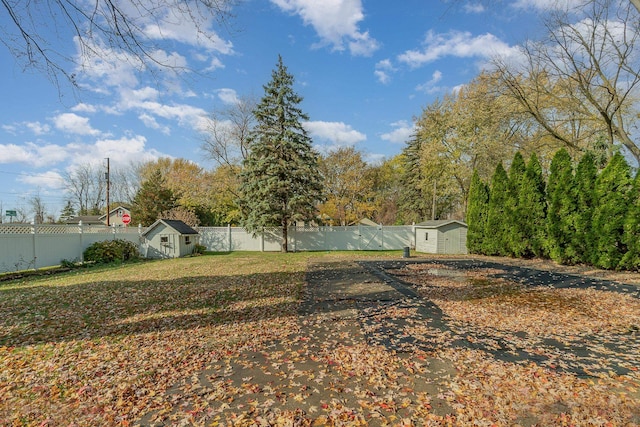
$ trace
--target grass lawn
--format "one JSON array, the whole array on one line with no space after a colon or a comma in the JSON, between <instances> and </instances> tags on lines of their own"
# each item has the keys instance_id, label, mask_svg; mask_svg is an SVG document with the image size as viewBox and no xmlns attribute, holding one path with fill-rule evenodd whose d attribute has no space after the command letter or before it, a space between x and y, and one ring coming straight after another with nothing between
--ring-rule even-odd
<instances>
[{"instance_id":1,"label":"grass lawn","mask_svg":"<svg viewBox=\"0 0 640 427\"><path fill-rule=\"evenodd\" d=\"M308 258L328 255L321 253L244 253L240 252L162 261L152 261L115 267L73 271L55 276L33 277L0 283L0 425L83 425L126 424L151 408L156 409L170 404L163 392L178 380L201 369L212 360L241 346L259 348L261 343L293 332L297 326L295 317Z\"/></svg>"},{"instance_id":2,"label":"grass lawn","mask_svg":"<svg viewBox=\"0 0 640 427\"><path fill-rule=\"evenodd\" d=\"M446 334L429 326L409 300L363 306L368 338L363 335L359 320L348 316L317 323L313 335L301 328L297 312L308 266L322 263L358 273L349 278L366 287L378 280L357 270L349 260L383 256L400 259L401 252L299 253L233 253L78 270L47 277L35 276L0 283L0 425L66 426L133 425L143 416L169 414L185 401L198 402L214 398L246 409L255 404L251 399L274 385L258 384L249 372L270 370L288 386L271 391L293 405L308 405L306 415L292 409L282 426L299 418L308 424L324 418L328 425L348 425L354 416L367 424L376 415L380 425L416 425L402 419L432 414L435 425L522 425L640 425L637 326L640 321L640 304L635 297L589 290L540 290L527 292L513 284L487 279L478 272L463 281L422 271L435 266L423 265L402 270L399 274L445 314L450 329ZM604 355L615 354L589 339L628 340L614 344L634 350L621 361L630 373L623 375L604 373L584 379L543 364L504 362L480 350L456 348L455 343L476 336L497 337L530 354L556 351L539 345L550 340L569 346L586 342ZM415 351L401 355L370 342L387 322L398 331L438 343L436 352ZM226 377L218 376L233 359L245 370ZM213 365L209 390L194 386ZM203 420L202 414L185 406L182 420ZM291 337L280 351L266 350L265 344ZM353 309L351 298L337 299L347 309L329 314L334 317ZM250 425L250 419L238 420L231 425ZM267 363L259 368L255 354ZM181 389L182 397L170 392ZM435 413L439 403L443 414Z\"/></svg>"}]
</instances>

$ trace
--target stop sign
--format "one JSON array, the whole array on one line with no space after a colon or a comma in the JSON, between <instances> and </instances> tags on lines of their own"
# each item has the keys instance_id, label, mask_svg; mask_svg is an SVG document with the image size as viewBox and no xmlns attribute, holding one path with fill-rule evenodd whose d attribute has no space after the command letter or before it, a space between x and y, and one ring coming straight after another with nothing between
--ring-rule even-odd
<instances>
[{"instance_id":1,"label":"stop sign","mask_svg":"<svg viewBox=\"0 0 640 427\"><path fill-rule=\"evenodd\" d=\"M126 225L130 223L131 222L131 218L130 214L126 213L125 212L122 216L122 222Z\"/></svg>"}]
</instances>

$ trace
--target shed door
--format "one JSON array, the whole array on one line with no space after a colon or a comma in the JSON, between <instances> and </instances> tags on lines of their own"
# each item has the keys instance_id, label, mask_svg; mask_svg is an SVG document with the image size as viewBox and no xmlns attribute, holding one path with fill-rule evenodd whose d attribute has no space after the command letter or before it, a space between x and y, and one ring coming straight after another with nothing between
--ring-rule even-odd
<instances>
[{"instance_id":1,"label":"shed door","mask_svg":"<svg viewBox=\"0 0 640 427\"><path fill-rule=\"evenodd\" d=\"M461 252L460 247L460 228L455 228L448 230L444 233L445 242L444 249L446 254L457 254Z\"/></svg>"}]
</instances>

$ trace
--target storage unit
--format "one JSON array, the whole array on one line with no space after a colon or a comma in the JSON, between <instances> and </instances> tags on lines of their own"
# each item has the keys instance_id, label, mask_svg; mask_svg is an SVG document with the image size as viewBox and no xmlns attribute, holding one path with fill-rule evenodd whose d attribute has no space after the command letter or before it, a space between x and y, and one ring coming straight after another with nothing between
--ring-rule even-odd
<instances>
[{"instance_id":1,"label":"storage unit","mask_svg":"<svg viewBox=\"0 0 640 427\"><path fill-rule=\"evenodd\" d=\"M142 247L142 255L147 258L174 258L181 257L192 254L199 238L199 233L195 230L180 220L159 219L148 228L142 235L143 240Z\"/></svg>"},{"instance_id":2,"label":"storage unit","mask_svg":"<svg viewBox=\"0 0 640 427\"><path fill-rule=\"evenodd\" d=\"M467 238L467 226L464 222L456 220L430 220L418 224L414 226L416 252L436 254L467 254L466 240Z\"/></svg>"}]
</instances>

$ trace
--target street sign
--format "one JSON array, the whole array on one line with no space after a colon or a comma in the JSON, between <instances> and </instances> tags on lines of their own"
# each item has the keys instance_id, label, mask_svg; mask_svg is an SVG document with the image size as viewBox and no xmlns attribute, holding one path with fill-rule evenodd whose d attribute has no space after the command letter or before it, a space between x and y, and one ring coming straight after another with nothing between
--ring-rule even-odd
<instances>
[{"instance_id":1,"label":"street sign","mask_svg":"<svg viewBox=\"0 0 640 427\"><path fill-rule=\"evenodd\" d=\"M122 222L126 225L127 225L131 222L131 218L130 214L126 213L125 212L122 216Z\"/></svg>"},{"instance_id":2,"label":"street sign","mask_svg":"<svg viewBox=\"0 0 640 427\"><path fill-rule=\"evenodd\" d=\"M6 216L11 217L16 217L17 215L17 211L15 210L6 210Z\"/></svg>"}]
</instances>

